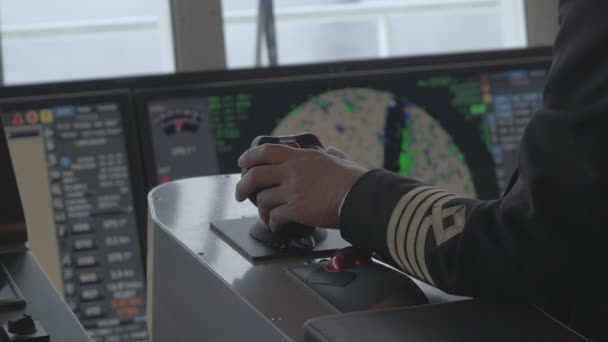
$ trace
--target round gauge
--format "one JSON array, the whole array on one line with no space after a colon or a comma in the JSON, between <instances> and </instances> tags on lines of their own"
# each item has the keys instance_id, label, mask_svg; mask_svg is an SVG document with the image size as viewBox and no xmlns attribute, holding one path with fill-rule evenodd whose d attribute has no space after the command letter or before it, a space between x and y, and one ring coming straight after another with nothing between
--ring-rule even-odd
<instances>
[{"instance_id":1,"label":"round gauge","mask_svg":"<svg viewBox=\"0 0 608 342\"><path fill-rule=\"evenodd\" d=\"M161 128L166 135L171 135L184 132L189 133L196 133L200 126L202 114L196 110L184 109L178 109L176 110L171 110L157 116L155 122L157 126Z\"/></svg>"}]
</instances>

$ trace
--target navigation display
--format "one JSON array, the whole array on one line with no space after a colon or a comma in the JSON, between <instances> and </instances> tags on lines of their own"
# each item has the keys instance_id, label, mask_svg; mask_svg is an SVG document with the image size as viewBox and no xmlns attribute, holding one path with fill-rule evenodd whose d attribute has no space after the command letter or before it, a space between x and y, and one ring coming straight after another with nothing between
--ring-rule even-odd
<instances>
[{"instance_id":1,"label":"navigation display","mask_svg":"<svg viewBox=\"0 0 608 342\"><path fill-rule=\"evenodd\" d=\"M106 341L146 341L144 280L135 201L137 180L131 179L130 151L127 147L127 127L125 118L130 114L128 96L124 94L71 95L59 98L33 98L7 101L1 104L1 115L22 198L32 249L37 258L46 264L55 261L56 267L45 268L55 285L63 291L68 304L94 339L104 337Z\"/></svg>"}]
</instances>

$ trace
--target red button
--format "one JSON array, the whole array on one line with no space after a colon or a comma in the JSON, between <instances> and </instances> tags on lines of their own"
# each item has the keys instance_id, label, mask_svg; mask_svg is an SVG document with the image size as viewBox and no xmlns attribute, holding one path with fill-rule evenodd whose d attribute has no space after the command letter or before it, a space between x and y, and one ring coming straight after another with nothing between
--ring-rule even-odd
<instances>
[{"instance_id":1,"label":"red button","mask_svg":"<svg viewBox=\"0 0 608 342\"><path fill-rule=\"evenodd\" d=\"M23 116L20 114L15 114L12 119L12 122L11 122L13 126L20 126L24 125L25 122Z\"/></svg>"},{"instance_id":2,"label":"red button","mask_svg":"<svg viewBox=\"0 0 608 342\"><path fill-rule=\"evenodd\" d=\"M349 269L353 268L357 268L362 266L372 264L372 259L370 253L364 250L353 247L346 247L336 252L330 259L328 265L328 269L334 271L340 271Z\"/></svg>"}]
</instances>

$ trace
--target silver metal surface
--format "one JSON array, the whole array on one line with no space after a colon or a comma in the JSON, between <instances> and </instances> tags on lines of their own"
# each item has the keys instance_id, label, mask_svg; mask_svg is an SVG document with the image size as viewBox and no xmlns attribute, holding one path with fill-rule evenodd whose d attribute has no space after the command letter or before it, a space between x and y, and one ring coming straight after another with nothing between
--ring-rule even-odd
<instances>
[{"instance_id":1,"label":"silver metal surface","mask_svg":"<svg viewBox=\"0 0 608 342\"><path fill-rule=\"evenodd\" d=\"M175 238L163 229L156 232L153 244L156 255L152 277L154 288L153 298L155 309L151 322L153 341L257 341L282 342L291 340L267 318L241 296L206 264L201 262Z\"/></svg>"},{"instance_id":2,"label":"silver metal surface","mask_svg":"<svg viewBox=\"0 0 608 342\"><path fill-rule=\"evenodd\" d=\"M241 175L224 175L189 179L169 183L158 187L150 192L149 198L151 219L154 225L153 232L154 239L149 270L154 273L149 279L149 292L153 292L154 310L152 322L154 332L157 324L166 324L158 315L161 310L166 310L168 303L164 300L161 308L155 298L164 292L188 293L190 284L184 283L195 279L197 273L211 273L222 280L228 288L243 299L271 324L295 341L303 337L303 325L309 319L337 312L312 295L289 277L284 268L293 265L304 265L311 260L302 259L276 260L251 263L212 231L209 225L211 221L257 216L257 209L248 201L239 204L234 198L234 189ZM416 282L433 303L458 299L420 282ZM206 317L213 310L199 298L191 298L187 305L200 305L200 315ZM219 291L215 284L194 284L199 290L193 297L200 297L207 294L201 292L206 290ZM180 261L183 257L168 249L183 248L187 253L188 261ZM213 324L201 318L200 329L205 329L207 324ZM158 282L169 282L170 288L164 283L160 289ZM166 238L176 241L174 245L167 243ZM337 230L329 234L340 234ZM172 274L158 274L159 271Z\"/></svg>"},{"instance_id":3,"label":"silver metal surface","mask_svg":"<svg viewBox=\"0 0 608 342\"><path fill-rule=\"evenodd\" d=\"M305 291L295 282L288 278L285 267L289 265L304 265L307 260L300 259L260 262L252 264L210 230L210 221L256 216L258 210L249 202L238 203L234 198L234 189L241 175L223 175L190 179L169 183L153 190L149 196L151 217L156 227L154 233L156 237L160 228L173 237L189 251L192 258L197 260L201 269L209 268L228 284L233 290L255 308L270 322L293 339L298 340L302 337L302 328L305 321L311 318L336 313ZM162 257L162 251L154 250L154 261ZM183 272L193 273L198 271L184 268ZM156 272L156 262L152 263L152 272ZM158 304L154 303L155 311L159 310ZM205 323L201 321L201 330ZM174 287L181 286L175 282ZM174 265L179 269L180 265Z\"/></svg>"}]
</instances>

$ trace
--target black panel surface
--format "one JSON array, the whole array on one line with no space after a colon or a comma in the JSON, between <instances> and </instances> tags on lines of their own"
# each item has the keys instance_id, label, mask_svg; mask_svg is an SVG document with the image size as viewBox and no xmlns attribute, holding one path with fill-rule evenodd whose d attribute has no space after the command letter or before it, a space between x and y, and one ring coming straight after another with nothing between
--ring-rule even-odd
<instances>
[{"instance_id":1,"label":"black panel surface","mask_svg":"<svg viewBox=\"0 0 608 342\"><path fill-rule=\"evenodd\" d=\"M427 304L428 301L422 292L409 277L378 264L372 264L346 270L342 272L328 271L326 261L321 263L298 267L291 267L287 269L288 273L305 288L341 312L349 312L384 309L388 308Z\"/></svg>"},{"instance_id":2,"label":"black panel surface","mask_svg":"<svg viewBox=\"0 0 608 342\"><path fill-rule=\"evenodd\" d=\"M305 328L306 342L348 341L352 342L365 341L402 342L438 342L451 341L484 342L532 342L541 341L564 342L583 342L587 340L554 320L536 308L523 304L509 304L478 300L472 300L445 304L424 306L375 312L357 313L314 319L306 323Z\"/></svg>"},{"instance_id":3,"label":"black panel surface","mask_svg":"<svg viewBox=\"0 0 608 342\"><path fill-rule=\"evenodd\" d=\"M339 232L335 230L329 230L326 239L318 244L313 250L290 249L276 249L265 246L252 239L248 232L252 226L263 224L257 217L251 218L245 218L211 222L211 229L219 235L229 244L250 261L257 261L269 259L296 257L320 257L325 256L339 249L349 246L349 244L341 238Z\"/></svg>"}]
</instances>

